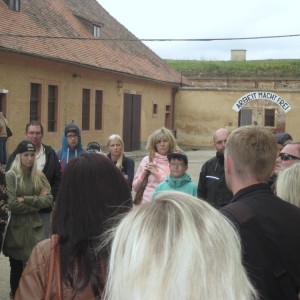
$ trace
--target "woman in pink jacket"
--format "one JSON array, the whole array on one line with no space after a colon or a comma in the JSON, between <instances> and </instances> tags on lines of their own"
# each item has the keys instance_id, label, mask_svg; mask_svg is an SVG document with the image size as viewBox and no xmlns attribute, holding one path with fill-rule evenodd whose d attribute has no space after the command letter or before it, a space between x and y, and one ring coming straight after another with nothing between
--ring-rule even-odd
<instances>
[{"instance_id":1,"label":"woman in pink jacket","mask_svg":"<svg viewBox=\"0 0 300 300\"><path fill-rule=\"evenodd\" d=\"M146 148L148 155L144 157L139 166L135 175L133 182L133 189L136 193L138 191L147 172L150 172L147 185L143 194L142 203L146 203L151 201L154 192L158 184L165 179L170 172L169 167L169 163L166 155L170 152L179 151L180 149L177 144L175 139L171 131L163 127L153 132L149 137L148 142Z\"/></svg>"}]
</instances>

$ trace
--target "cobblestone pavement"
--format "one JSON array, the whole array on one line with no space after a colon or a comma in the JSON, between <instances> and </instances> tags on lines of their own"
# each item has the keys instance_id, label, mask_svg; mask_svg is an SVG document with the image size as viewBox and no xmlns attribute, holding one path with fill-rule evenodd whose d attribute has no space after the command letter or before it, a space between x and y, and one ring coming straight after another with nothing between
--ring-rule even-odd
<instances>
[{"instance_id":1,"label":"cobblestone pavement","mask_svg":"<svg viewBox=\"0 0 300 300\"><path fill-rule=\"evenodd\" d=\"M200 169L204 162L215 155L215 150L197 150L195 151L186 151L189 161L189 168L187 172L191 175L193 181L197 184L198 182ZM10 289L9 284L9 271L10 273L8 257L7 259L1 252L0 257L0 300L9 300L9 293ZM132 152L125 153L134 159L136 164L136 169L142 159L147 153L143 151L136 151ZM26 300L28 299L23 299Z\"/></svg>"}]
</instances>

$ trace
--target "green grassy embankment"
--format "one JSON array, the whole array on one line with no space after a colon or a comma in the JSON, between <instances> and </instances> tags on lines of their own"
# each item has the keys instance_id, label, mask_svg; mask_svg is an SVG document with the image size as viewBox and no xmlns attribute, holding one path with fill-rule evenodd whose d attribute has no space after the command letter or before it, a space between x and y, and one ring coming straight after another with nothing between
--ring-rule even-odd
<instances>
[{"instance_id":1,"label":"green grassy embankment","mask_svg":"<svg viewBox=\"0 0 300 300\"><path fill-rule=\"evenodd\" d=\"M252 77L293 78L300 78L300 60L293 59L286 59L284 60L264 60L242 61L219 61L185 60L166 60L167 63L187 77L195 76L224 77Z\"/></svg>"}]
</instances>

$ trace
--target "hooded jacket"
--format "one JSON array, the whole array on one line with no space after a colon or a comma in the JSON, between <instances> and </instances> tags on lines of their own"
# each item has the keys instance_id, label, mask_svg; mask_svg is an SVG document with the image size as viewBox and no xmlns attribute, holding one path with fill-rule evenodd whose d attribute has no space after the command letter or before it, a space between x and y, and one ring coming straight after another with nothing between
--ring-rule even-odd
<instances>
[{"instance_id":1,"label":"hooded jacket","mask_svg":"<svg viewBox=\"0 0 300 300\"><path fill-rule=\"evenodd\" d=\"M197 185L192 181L190 176L188 173L184 173L183 177L177 178L173 178L172 175L168 175L165 181L161 182L157 187L153 196L154 197L160 192L162 191L173 190L189 194L195 197L197 197Z\"/></svg>"},{"instance_id":2,"label":"hooded jacket","mask_svg":"<svg viewBox=\"0 0 300 300\"><path fill-rule=\"evenodd\" d=\"M11 212L11 217L7 229L6 235L4 239L3 250L4 254L17 260L26 261L28 258L32 249L37 243L45 238L45 235L42 221L39 215L39 211L40 209L52 206L53 198L51 194L40 196L41 189L39 190L35 190L31 178L31 174L29 171L24 178L24 187L20 187L20 179L17 178L14 171L8 171L5 176L7 186L8 202L8 208ZM17 198L21 196L24 197L24 203L20 203Z\"/></svg>"},{"instance_id":3,"label":"hooded jacket","mask_svg":"<svg viewBox=\"0 0 300 300\"><path fill-rule=\"evenodd\" d=\"M56 153L60 162L60 163L62 171L63 173L69 161L73 158L74 158L78 157L84 153L88 153L87 152L83 147L81 141L81 133L79 128L76 124L72 123L67 125L66 126L64 130L64 134L62 138L62 148L56 151ZM68 131L71 125L75 129L78 136L78 143L75 148L76 149L71 149L67 141L67 135Z\"/></svg>"}]
</instances>

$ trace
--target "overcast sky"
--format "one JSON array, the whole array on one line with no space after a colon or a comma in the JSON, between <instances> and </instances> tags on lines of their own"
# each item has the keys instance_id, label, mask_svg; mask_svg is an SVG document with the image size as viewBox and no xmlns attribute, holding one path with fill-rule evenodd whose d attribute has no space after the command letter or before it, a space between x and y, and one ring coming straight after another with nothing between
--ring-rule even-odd
<instances>
[{"instance_id":1,"label":"overcast sky","mask_svg":"<svg viewBox=\"0 0 300 300\"><path fill-rule=\"evenodd\" d=\"M186 59L209 60L230 60L231 49L247 49L246 56L247 60L300 58L300 0L208 0L153 0L149 1L137 0L97 0L101 5L115 18L138 38L143 39L200 39L223 38L258 37L264 36L299 35L298 37L251 40L196 42L143 42L163 59Z\"/></svg>"}]
</instances>

